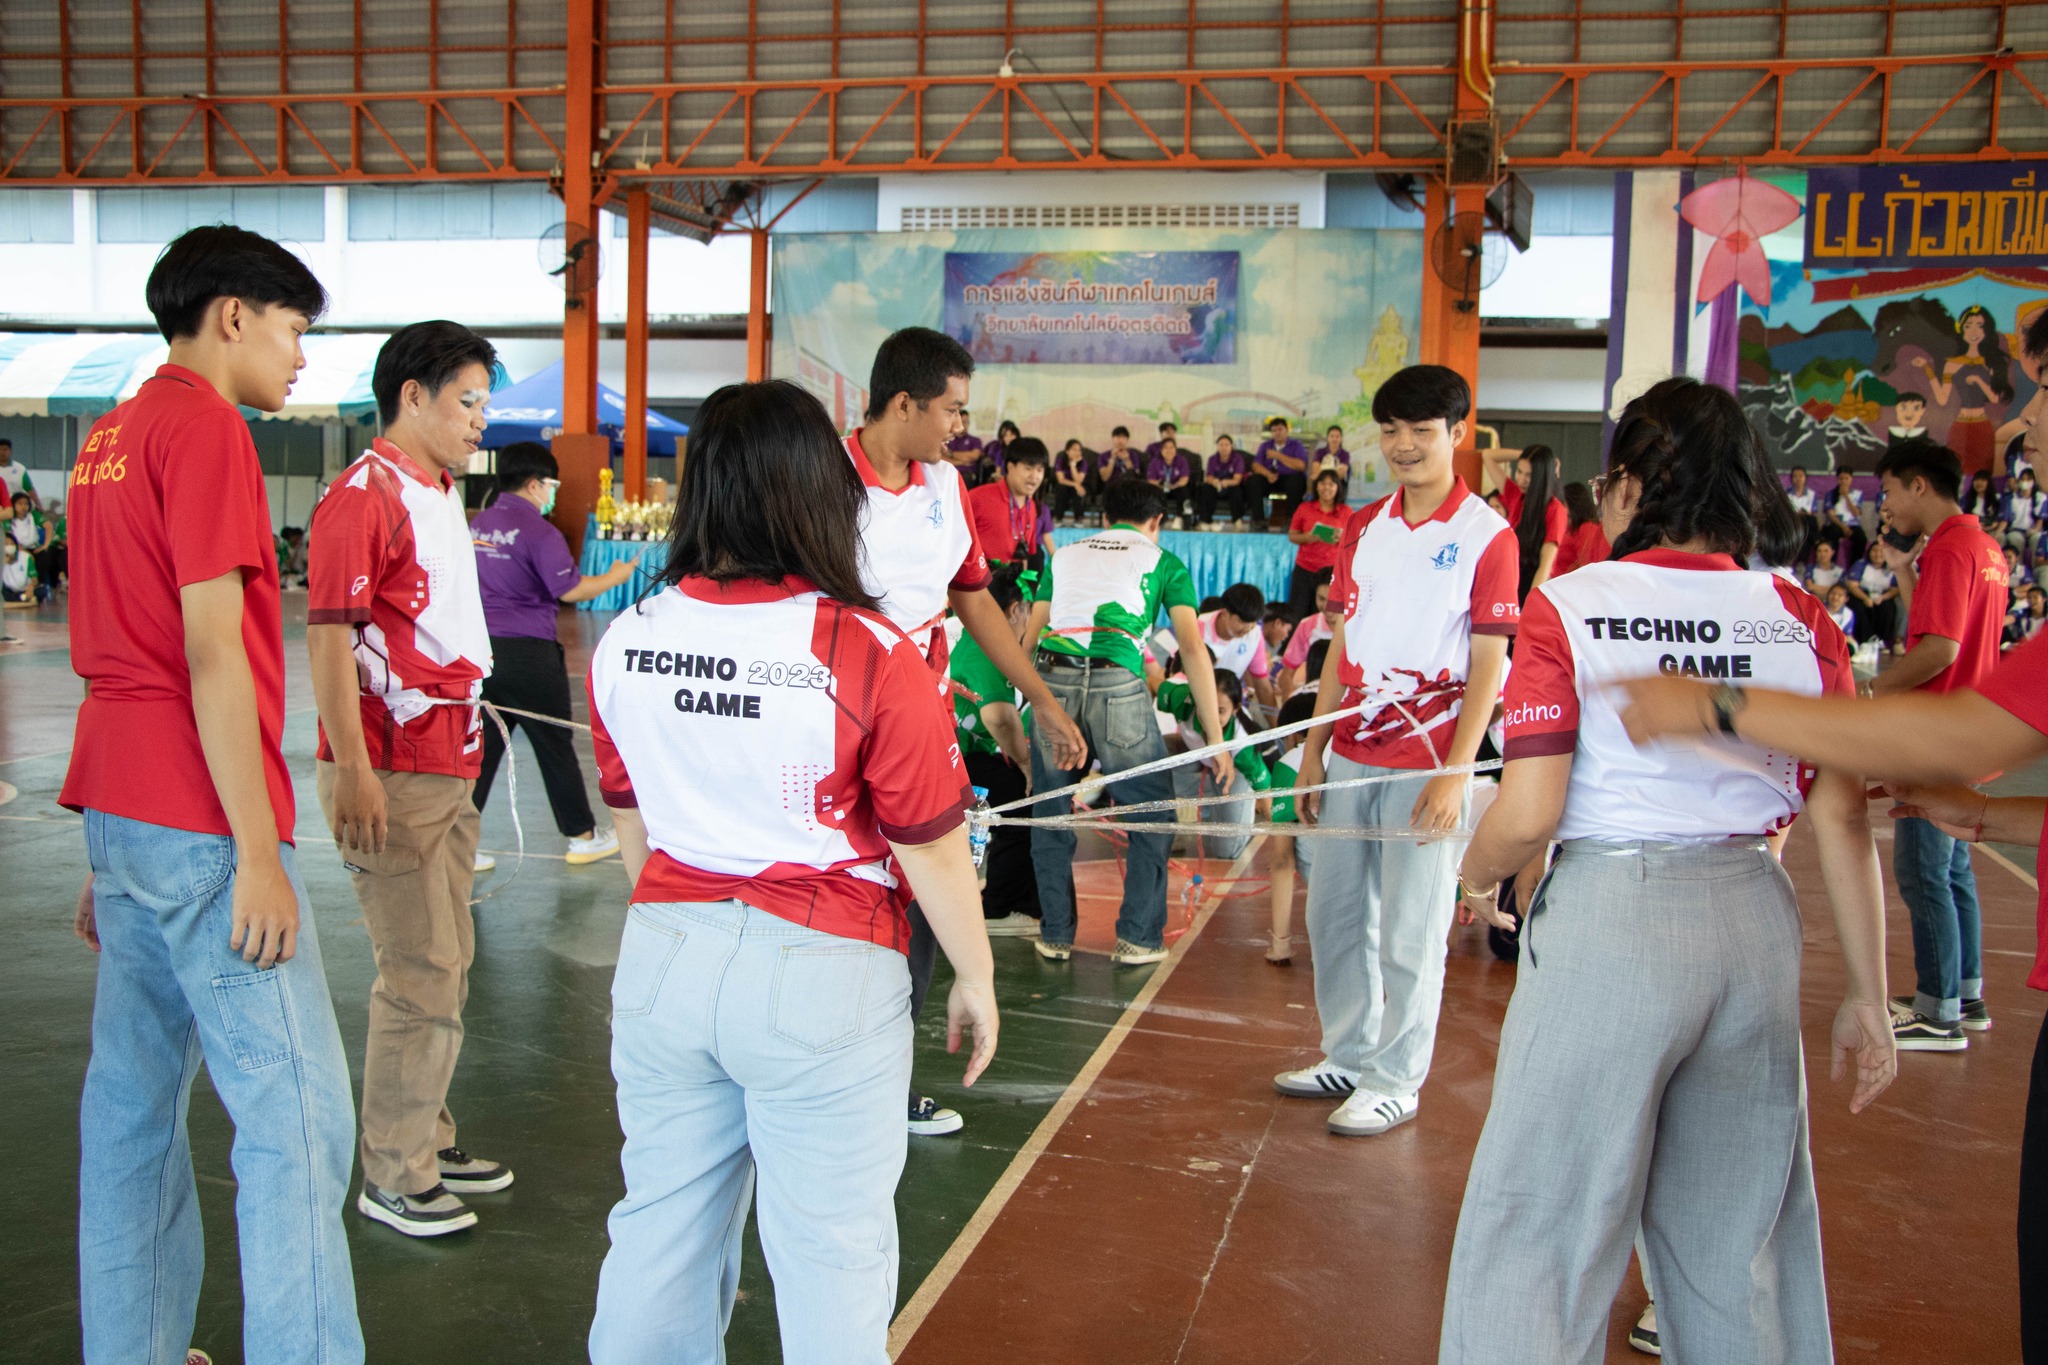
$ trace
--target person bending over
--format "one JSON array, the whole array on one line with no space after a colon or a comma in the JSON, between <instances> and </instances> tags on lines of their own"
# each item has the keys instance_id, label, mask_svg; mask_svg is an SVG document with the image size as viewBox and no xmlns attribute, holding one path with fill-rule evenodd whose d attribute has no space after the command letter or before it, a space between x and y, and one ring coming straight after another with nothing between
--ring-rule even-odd
<instances>
[{"instance_id":1,"label":"person bending over","mask_svg":"<svg viewBox=\"0 0 2048 1365\"><path fill-rule=\"evenodd\" d=\"M1469 775L1432 773L1433 768L1472 764L1495 707L1508 641L1518 622L1515 536L1506 523L1468 490L1453 468L1453 452L1465 437L1472 396L1463 378L1444 366L1412 366L1396 373L1376 392L1373 410L1397 492L1352 514L1339 547L1331 601L1340 606L1320 684L1316 715L1363 703L1364 712L1310 730L1300 773L1303 786L1324 783L1327 745L1329 780L1383 779L1372 784L1304 797L1298 805L1309 821L1344 827L1410 826L1434 832L1462 825L1469 802ZM1446 841L1331 839L1320 847L1306 907L1324 1056L1273 1079L1282 1095L1343 1099L1327 1123L1342 1136L1373 1136L1414 1117L1433 1051L1451 918L1455 845Z\"/></svg>"},{"instance_id":2,"label":"person bending over","mask_svg":"<svg viewBox=\"0 0 2048 1365\"><path fill-rule=\"evenodd\" d=\"M1033 791L1050 794L1082 779L1086 752L1093 751L1116 802L1133 805L1170 799L1174 785L1165 770L1117 781L1116 775L1167 756L1145 678L1144 635L1164 609L1182 658L1201 659L1207 651L1196 617L1194 585L1182 561L1156 544L1164 501L1157 487L1138 479L1121 479L1105 490L1105 529L1056 550L1038 584L1026 634L1044 682L1079 720L1088 750L1069 754L1050 743L1042 725L1033 731ZM1113 960L1119 965L1138 965L1163 960L1168 855L1173 841L1170 810L1133 815ZM1044 927L1035 949L1048 960L1070 959L1075 929L1073 862L1076 837L1072 829L1038 827L1031 838ZM1207 744L1222 743L1213 679L1199 667L1189 677L1197 729ZM1037 817L1056 817L1073 812L1071 793L1041 800L1031 809ZM1228 785L1231 760L1220 753L1208 761L1219 790ZM1147 826L1162 826L1161 832L1138 832Z\"/></svg>"},{"instance_id":3,"label":"person bending over","mask_svg":"<svg viewBox=\"0 0 2048 1365\"><path fill-rule=\"evenodd\" d=\"M986 790L988 803L996 808L1029 794L1030 742L1020 694L971 637L963 634L951 654L949 669L956 734L972 784ZM1005 824L994 827L986 854L982 908L990 936L1037 936L1040 915L1029 828ZM992 576L987 590L1020 640L1028 620L1029 604L1020 585L1018 567L999 568Z\"/></svg>"},{"instance_id":4,"label":"person bending over","mask_svg":"<svg viewBox=\"0 0 2048 1365\"><path fill-rule=\"evenodd\" d=\"M786 380L721 388L698 411L660 590L618 616L595 649L588 686L602 795L613 811L633 889L613 986L613 1048L626 1194L613 1209L588 1349L596 1365L719 1360L738 1285L748 1199L758 1189L760 1237L774 1286L783 1361L884 1364L897 1293L896 1192L907 1152L902 1100L910 1081L913 1035L906 907L913 892L955 971L946 1014L949 1050L973 1034L964 1083L973 1085L996 1052L998 1013L963 816L974 798L923 651L879 612L861 573L859 524L869 495L818 401Z\"/></svg>"},{"instance_id":5,"label":"person bending over","mask_svg":"<svg viewBox=\"0 0 2048 1365\"><path fill-rule=\"evenodd\" d=\"M1536 590L1526 606L1507 695L1502 790L1475 832L1458 874L1465 905L1500 928L1518 923L1494 904L1499 882L1557 836L1563 852L1527 911L1517 982L1503 1026L1493 1094L1461 1208L1444 1311L1440 1365L1596 1359L1639 1222L1663 1350L1675 1360L1799 1362L1832 1358L1818 1213L1809 1152L1799 1017L1801 914L1767 837L1809 811L1849 980L1832 1029L1835 1078L1853 1065L1852 1113L1866 1108L1897 1074L1885 1001L1883 898L1860 777L1846 768L1808 772L1786 757L1722 738L1638 750L1615 712L1615 682L1648 672L1700 675L1727 663L1732 632L1684 643L1704 623L1757 623L1739 650L1749 675L1806 695L1854 693L1847 642L1813 597L1775 575L1741 568L1754 547L1760 498L1783 496L1740 407L1726 391L1680 377L1662 382L1624 409L1613 442L1602 512L1617 556ZM1676 640L1644 640L1603 629L1605 621L1669 619ZM1621 1028L1575 1028L1590 991Z\"/></svg>"}]
</instances>

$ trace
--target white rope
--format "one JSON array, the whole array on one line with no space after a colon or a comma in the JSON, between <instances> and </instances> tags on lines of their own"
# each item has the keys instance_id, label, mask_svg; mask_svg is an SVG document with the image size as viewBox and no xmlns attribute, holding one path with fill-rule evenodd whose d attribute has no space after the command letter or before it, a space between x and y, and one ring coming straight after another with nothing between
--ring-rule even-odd
<instances>
[{"instance_id":1,"label":"white rope","mask_svg":"<svg viewBox=\"0 0 2048 1365\"><path fill-rule=\"evenodd\" d=\"M1209 796L1170 798L1149 802L1117 805L1107 812L1029 818L991 812L990 824L1048 824L1092 817L1105 818L1168 811L1265 798L1279 800L1311 794L1410 779L1419 776L1468 775L1497 771L1504 765L1498 759L1469 764L1440 766L1435 768L1385 772L1363 777L1303 786ZM1119 773L1106 777L1098 776L1090 780L1093 785L1109 785L1121 780L1127 774Z\"/></svg>"}]
</instances>

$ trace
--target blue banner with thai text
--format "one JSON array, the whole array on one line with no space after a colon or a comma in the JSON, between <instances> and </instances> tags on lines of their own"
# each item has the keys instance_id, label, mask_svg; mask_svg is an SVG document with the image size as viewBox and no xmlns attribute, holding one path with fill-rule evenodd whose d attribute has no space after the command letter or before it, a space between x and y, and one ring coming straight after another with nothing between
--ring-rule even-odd
<instances>
[{"instance_id":1,"label":"blue banner with thai text","mask_svg":"<svg viewBox=\"0 0 2048 1365\"><path fill-rule=\"evenodd\" d=\"M2048 266L2048 162L2008 162L1997 164L1819 167L1807 171L1804 265L1809 269L1858 270L1934 267Z\"/></svg>"},{"instance_id":2,"label":"blue banner with thai text","mask_svg":"<svg viewBox=\"0 0 2048 1365\"><path fill-rule=\"evenodd\" d=\"M943 327L980 362L1000 364L1178 365L1234 364L1240 253L1233 251L1067 251L1018 253L947 252L944 265Z\"/></svg>"}]
</instances>

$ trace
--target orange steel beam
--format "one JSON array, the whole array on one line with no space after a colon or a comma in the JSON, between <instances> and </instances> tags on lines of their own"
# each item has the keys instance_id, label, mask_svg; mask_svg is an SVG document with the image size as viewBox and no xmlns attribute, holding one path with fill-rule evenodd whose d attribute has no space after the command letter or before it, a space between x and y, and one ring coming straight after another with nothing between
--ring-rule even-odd
<instances>
[{"instance_id":1,"label":"orange steel beam","mask_svg":"<svg viewBox=\"0 0 2048 1365\"><path fill-rule=\"evenodd\" d=\"M568 90L527 88L152 98L123 96L0 99L0 181L27 185L541 179L577 160L565 146L583 94L619 126L598 152L604 172L626 179L790 176L935 171L1198 168L1432 169L1454 91L1468 88L1449 67L1406 66L845 78L599 85L584 87L572 61ZM2048 51L1788 60L1522 64L1494 70L1505 148L1517 168L1837 164L1998 160L2048 151ZM1878 131L1852 145L1813 146L1815 136L1858 105L1869 105ZM1923 83L1918 108L1903 117L1895 85L1909 75ZM1967 127L1968 147L1926 151L1929 135ZM187 117L167 134L144 127L145 115L171 110ZM1990 91L2025 105L2029 118L1998 115ZM1718 93L1687 98L1693 80L1706 81ZM1640 145L1654 123L1656 147Z\"/></svg>"},{"instance_id":2,"label":"orange steel beam","mask_svg":"<svg viewBox=\"0 0 2048 1365\"><path fill-rule=\"evenodd\" d=\"M1463 376L1478 402L1478 366L1481 331L1477 295L1459 293L1426 262L1423 273L1418 351L1421 362L1446 366ZM1490 55L1496 32L1492 0L1460 0L1454 112L1458 119L1480 119L1496 114L1496 80ZM1486 185L1448 186L1440 176L1430 179L1426 192L1423 247L1426 256L1432 252L1438 230L1456 215L1483 215ZM1469 426L1454 455L1457 471L1474 490L1481 485L1475 435Z\"/></svg>"},{"instance_id":3,"label":"orange steel beam","mask_svg":"<svg viewBox=\"0 0 2048 1365\"><path fill-rule=\"evenodd\" d=\"M562 428L553 443L561 480L555 516L558 526L580 551L586 516L595 507L599 494L599 471L609 467L610 441L597 427L598 275L594 258L588 268L572 264L564 270L563 381ZM602 252L599 234L597 155L599 48L595 0L567 0L568 55L560 161L561 191L565 206L565 243L572 252L580 241L591 254Z\"/></svg>"},{"instance_id":4,"label":"orange steel beam","mask_svg":"<svg viewBox=\"0 0 2048 1365\"><path fill-rule=\"evenodd\" d=\"M625 415L623 481L625 496L638 500L646 497L648 442L647 419L649 322L648 315L649 240L651 229L650 192L643 186L626 191L628 238L628 276L625 336Z\"/></svg>"},{"instance_id":5,"label":"orange steel beam","mask_svg":"<svg viewBox=\"0 0 2048 1365\"><path fill-rule=\"evenodd\" d=\"M747 326L747 377L750 382L759 382L769 377L769 326L768 270L769 232L766 226L756 226L748 230L751 244L749 306Z\"/></svg>"}]
</instances>

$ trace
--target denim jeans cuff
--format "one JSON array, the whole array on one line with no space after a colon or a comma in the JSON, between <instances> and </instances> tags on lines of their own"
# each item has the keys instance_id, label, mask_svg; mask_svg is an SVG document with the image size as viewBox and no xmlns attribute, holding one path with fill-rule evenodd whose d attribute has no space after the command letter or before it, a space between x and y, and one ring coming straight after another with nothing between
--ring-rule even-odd
<instances>
[{"instance_id":1,"label":"denim jeans cuff","mask_svg":"<svg viewBox=\"0 0 2048 1365\"><path fill-rule=\"evenodd\" d=\"M1980 999L1983 995L1983 982L1981 978L1964 978L1960 983L1960 997L1965 1000Z\"/></svg>"},{"instance_id":2,"label":"denim jeans cuff","mask_svg":"<svg viewBox=\"0 0 2048 1365\"><path fill-rule=\"evenodd\" d=\"M1960 998L1942 999L1917 991L1914 998L1914 1009L1938 1022L1952 1024L1960 1021Z\"/></svg>"}]
</instances>

